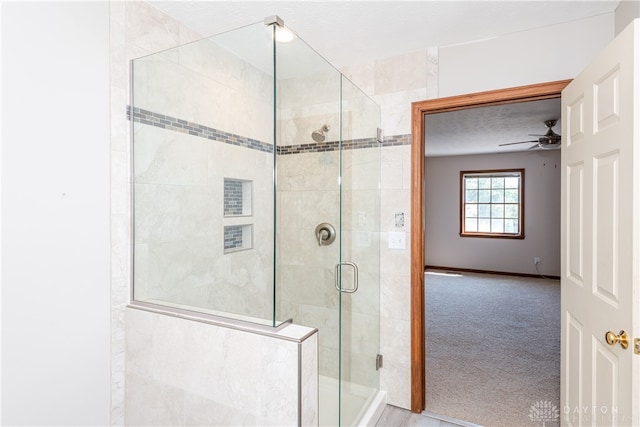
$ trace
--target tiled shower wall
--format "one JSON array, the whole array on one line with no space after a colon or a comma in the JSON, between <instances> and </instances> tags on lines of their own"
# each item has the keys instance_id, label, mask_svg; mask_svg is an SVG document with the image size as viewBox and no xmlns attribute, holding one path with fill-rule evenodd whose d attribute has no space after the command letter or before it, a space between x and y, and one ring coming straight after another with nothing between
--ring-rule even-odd
<instances>
[{"instance_id":1,"label":"tiled shower wall","mask_svg":"<svg viewBox=\"0 0 640 427\"><path fill-rule=\"evenodd\" d=\"M268 86L271 79L263 72L251 66L208 40L200 41L135 60L133 69L134 163L136 204L135 279L135 299L162 301L264 319L272 318L273 234L273 205L272 195L273 146L267 143L272 137L272 93L259 87ZM252 214L245 216L224 216L224 187L227 178L249 181L253 187ZM235 79L225 72L241 73L244 79ZM244 241L244 229L253 231ZM239 251L243 246L252 247L253 251ZM241 110L246 104L251 114ZM240 230L237 241L233 230Z\"/></svg>"},{"instance_id":2,"label":"tiled shower wall","mask_svg":"<svg viewBox=\"0 0 640 427\"><path fill-rule=\"evenodd\" d=\"M273 205L272 194L273 146L268 143L272 138L272 116L273 92L269 88L273 78L212 42L207 39L137 59L133 65L134 168L136 187L135 297L140 300L151 299L270 320L273 312L273 246ZM224 184L228 178L252 182L252 214L244 216L225 216L224 211Z\"/></svg>"},{"instance_id":3,"label":"tiled shower wall","mask_svg":"<svg viewBox=\"0 0 640 427\"><path fill-rule=\"evenodd\" d=\"M273 310L272 298L273 250L272 154L201 137L142 124L135 129L136 254L134 275L136 300L154 299L265 319L271 318ZM224 181L226 177L239 178L253 182L254 191L253 216L224 217ZM248 224L253 230L253 250L228 252L225 247L225 231Z\"/></svg>"}]
</instances>

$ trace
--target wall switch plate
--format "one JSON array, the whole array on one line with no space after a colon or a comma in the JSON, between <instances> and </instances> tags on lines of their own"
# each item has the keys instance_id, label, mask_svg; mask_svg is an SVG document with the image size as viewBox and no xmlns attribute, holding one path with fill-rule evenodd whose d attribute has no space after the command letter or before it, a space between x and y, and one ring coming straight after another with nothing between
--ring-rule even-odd
<instances>
[{"instance_id":1,"label":"wall switch plate","mask_svg":"<svg viewBox=\"0 0 640 427\"><path fill-rule=\"evenodd\" d=\"M391 249L406 249L406 232L388 232L388 247Z\"/></svg>"},{"instance_id":2,"label":"wall switch plate","mask_svg":"<svg viewBox=\"0 0 640 427\"><path fill-rule=\"evenodd\" d=\"M404 227L404 213L402 212L397 212L399 213L395 213L395 227L400 228Z\"/></svg>"}]
</instances>

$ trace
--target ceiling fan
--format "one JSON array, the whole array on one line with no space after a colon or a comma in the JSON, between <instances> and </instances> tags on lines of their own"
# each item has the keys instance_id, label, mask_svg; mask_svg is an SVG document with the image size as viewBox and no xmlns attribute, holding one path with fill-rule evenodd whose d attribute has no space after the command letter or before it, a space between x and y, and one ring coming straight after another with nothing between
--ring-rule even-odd
<instances>
[{"instance_id":1,"label":"ceiling fan","mask_svg":"<svg viewBox=\"0 0 640 427\"><path fill-rule=\"evenodd\" d=\"M504 146L527 143L536 143L528 149L530 150L535 149L545 149L549 150L556 149L560 148L561 142L561 135L554 132L552 128L556 125L558 119L550 119L543 122L548 129L544 135L530 134L528 135L538 137L538 139L534 140L525 141L501 144L498 146Z\"/></svg>"}]
</instances>

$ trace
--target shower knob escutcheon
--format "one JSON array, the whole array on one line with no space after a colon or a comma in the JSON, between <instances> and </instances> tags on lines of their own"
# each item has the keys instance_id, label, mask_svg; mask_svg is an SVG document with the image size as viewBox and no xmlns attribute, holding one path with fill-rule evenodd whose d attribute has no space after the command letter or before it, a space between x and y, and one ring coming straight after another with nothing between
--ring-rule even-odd
<instances>
[{"instance_id":1,"label":"shower knob escutcheon","mask_svg":"<svg viewBox=\"0 0 640 427\"><path fill-rule=\"evenodd\" d=\"M336 231L334 227L330 224L326 222L318 224L315 230L315 235L319 246L325 246L329 245L334 242L336 235Z\"/></svg>"}]
</instances>

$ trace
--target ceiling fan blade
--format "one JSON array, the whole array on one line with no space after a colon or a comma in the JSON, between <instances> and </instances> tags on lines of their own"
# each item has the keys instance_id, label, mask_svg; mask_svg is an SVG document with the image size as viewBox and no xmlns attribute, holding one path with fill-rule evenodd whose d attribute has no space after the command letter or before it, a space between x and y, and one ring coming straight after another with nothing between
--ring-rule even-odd
<instances>
[{"instance_id":1,"label":"ceiling fan blade","mask_svg":"<svg viewBox=\"0 0 640 427\"><path fill-rule=\"evenodd\" d=\"M538 140L533 140L529 141L525 141L509 143L499 144L499 146L505 146L518 144L527 143L538 142Z\"/></svg>"},{"instance_id":2,"label":"ceiling fan blade","mask_svg":"<svg viewBox=\"0 0 640 427\"><path fill-rule=\"evenodd\" d=\"M541 148L540 144L536 144L528 148L528 150L532 150Z\"/></svg>"}]
</instances>

